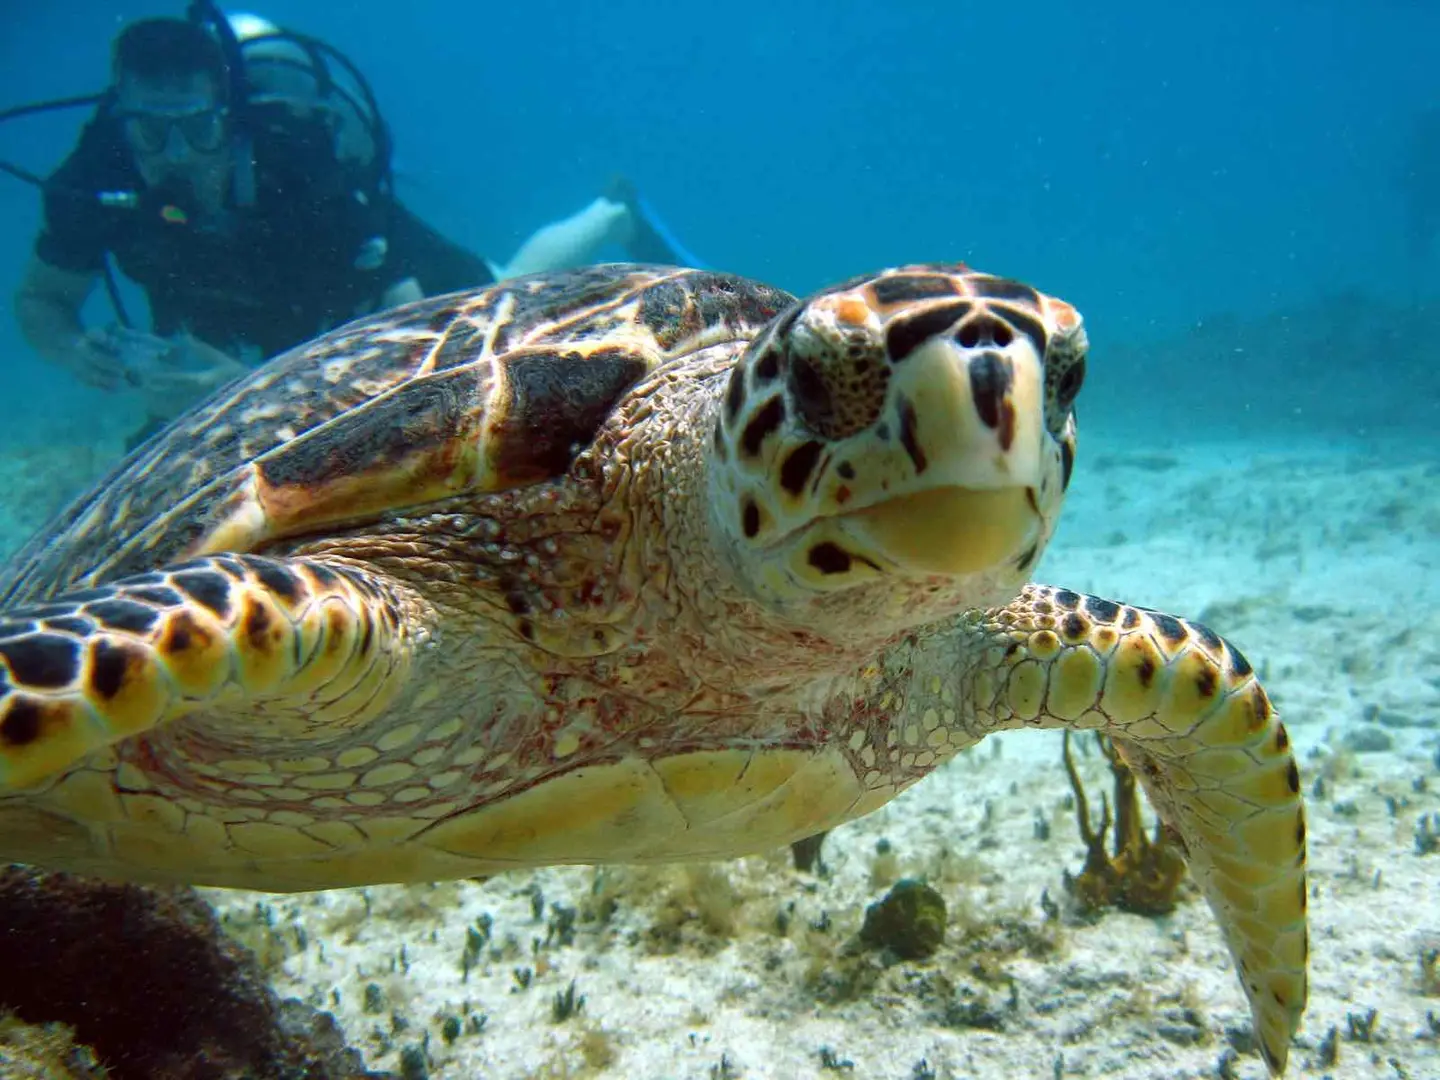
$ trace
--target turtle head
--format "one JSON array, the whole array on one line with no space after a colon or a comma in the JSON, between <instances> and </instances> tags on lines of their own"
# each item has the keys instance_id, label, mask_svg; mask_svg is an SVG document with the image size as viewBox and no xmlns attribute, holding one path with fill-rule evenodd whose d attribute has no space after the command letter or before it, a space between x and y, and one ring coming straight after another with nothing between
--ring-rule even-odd
<instances>
[{"instance_id":1,"label":"turtle head","mask_svg":"<svg viewBox=\"0 0 1440 1080\"><path fill-rule=\"evenodd\" d=\"M1053 529L1075 457L1073 402L1083 379L1087 339L1075 309L1019 283L950 266L901 267L820 292L779 315L737 361L718 411L711 493L722 536L742 577L761 599L788 608L814 601L851 611L878 607L850 601L866 595L900 619L1008 600L1033 569Z\"/></svg>"}]
</instances>

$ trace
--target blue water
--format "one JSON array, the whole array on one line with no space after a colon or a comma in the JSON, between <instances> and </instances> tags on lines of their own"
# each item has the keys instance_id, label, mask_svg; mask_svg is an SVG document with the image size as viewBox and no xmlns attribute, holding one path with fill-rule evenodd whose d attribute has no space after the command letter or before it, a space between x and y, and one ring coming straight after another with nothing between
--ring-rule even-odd
<instances>
[{"instance_id":1,"label":"blue water","mask_svg":"<svg viewBox=\"0 0 1440 1080\"><path fill-rule=\"evenodd\" d=\"M907 3L698 4L683 10L644 2L480 4L423 0L403 4L272 2L261 14L331 40L366 70L395 131L404 197L454 238L501 260L535 227L586 204L616 171L630 175L687 245L707 261L800 291L900 260L957 259L1029 280L1074 302L1086 313L1098 351L1087 409L1129 411L1143 361L1106 365L1104 347L1166 341L1219 314L1251 318L1351 291L1406 303L1440 284L1436 266L1407 258L1405 155L1417 114L1440 101L1430 52L1440 37L1440 8L1420 3L1224 2L1186 11L1155 3L954 5ZM172 7L68 1L51 6L7 4L0 41L0 103L81 92L104 84L109 37L124 20ZM69 112L0 128L0 154L43 173L63 156L82 116ZM0 177L0 293L11 294L38 222L34 190ZM74 388L27 353L8 317L0 325L9 386L41 389L61 407ZM1314 366L1394 363L1381 355L1328 359Z\"/></svg>"}]
</instances>

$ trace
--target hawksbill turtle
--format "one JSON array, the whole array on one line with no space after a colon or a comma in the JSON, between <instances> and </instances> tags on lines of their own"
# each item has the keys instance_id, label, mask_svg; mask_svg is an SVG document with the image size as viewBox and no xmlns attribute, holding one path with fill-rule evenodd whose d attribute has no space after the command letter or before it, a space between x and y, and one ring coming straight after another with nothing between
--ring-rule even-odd
<instances>
[{"instance_id":1,"label":"hawksbill turtle","mask_svg":"<svg viewBox=\"0 0 1440 1080\"><path fill-rule=\"evenodd\" d=\"M548 864L713 859L768 850L868 813L994 730L1066 727L1106 732L1179 836L1236 963L1265 1061L1278 1073L1306 1000L1305 810L1288 738L1249 662L1210 629L1177 617L1027 581L1053 530L1072 471L1087 339L1076 309L1023 283L953 265L909 265L850 280L803 299L735 275L624 264L513 279L479 291L432 298L346 325L277 358L177 420L44 529L13 561L0 592L0 857L95 875L280 891L462 877Z\"/></svg>"}]
</instances>

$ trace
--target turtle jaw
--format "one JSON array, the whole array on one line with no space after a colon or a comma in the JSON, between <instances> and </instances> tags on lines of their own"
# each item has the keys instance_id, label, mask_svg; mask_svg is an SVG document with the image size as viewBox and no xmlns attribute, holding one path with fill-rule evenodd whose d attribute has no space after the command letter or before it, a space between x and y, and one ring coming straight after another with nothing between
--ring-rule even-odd
<instances>
[{"instance_id":1,"label":"turtle jaw","mask_svg":"<svg viewBox=\"0 0 1440 1080\"><path fill-rule=\"evenodd\" d=\"M1008 600L1028 576L1048 540L1055 519L1037 504L1035 488L1023 484L991 488L945 485L905 493L841 513L819 517L786 535L761 555L760 594L774 600L811 598L827 605L855 593L855 603L883 623L904 623L920 613L928 618L955 608L993 605Z\"/></svg>"},{"instance_id":2,"label":"turtle jaw","mask_svg":"<svg viewBox=\"0 0 1440 1080\"><path fill-rule=\"evenodd\" d=\"M947 486L901 496L830 520L845 536L850 550L872 553L902 573L914 575L955 575L984 573L1039 543L1044 530L1032 488L1022 487L987 489Z\"/></svg>"}]
</instances>

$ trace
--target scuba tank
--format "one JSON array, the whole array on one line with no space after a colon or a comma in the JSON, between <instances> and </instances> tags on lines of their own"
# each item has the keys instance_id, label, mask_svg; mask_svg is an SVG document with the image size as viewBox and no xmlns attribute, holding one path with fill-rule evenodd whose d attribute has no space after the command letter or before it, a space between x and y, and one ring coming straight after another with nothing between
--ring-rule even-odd
<instances>
[{"instance_id":1,"label":"scuba tank","mask_svg":"<svg viewBox=\"0 0 1440 1080\"><path fill-rule=\"evenodd\" d=\"M261 128L311 124L324 130L336 161L356 169L368 197L380 199L393 194L392 141L367 79L344 53L316 37L281 28L261 16L246 12L224 14L212 0L197 0L189 6L188 17L208 29L220 45L226 59L228 92L237 138L250 141ZM236 147L244 158L249 146ZM237 201L247 193L237 190Z\"/></svg>"}]
</instances>

